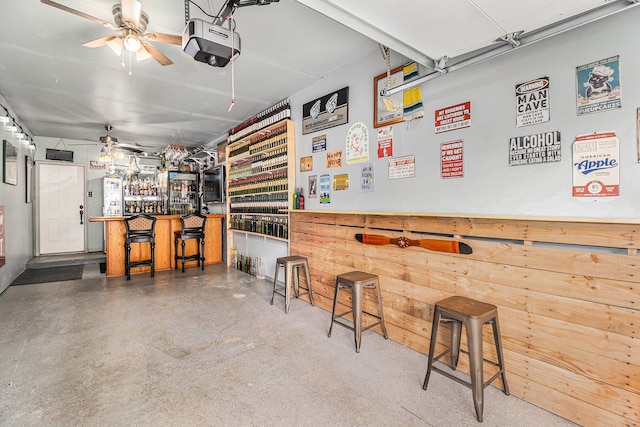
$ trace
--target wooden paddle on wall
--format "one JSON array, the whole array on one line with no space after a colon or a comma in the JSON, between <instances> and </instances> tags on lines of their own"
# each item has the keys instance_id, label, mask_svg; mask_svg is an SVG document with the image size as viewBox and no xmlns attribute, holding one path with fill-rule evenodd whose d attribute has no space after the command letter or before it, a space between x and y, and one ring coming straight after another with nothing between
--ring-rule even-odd
<instances>
[{"instance_id":1,"label":"wooden paddle on wall","mask_svg":"<svg viewBox=\"0 0 640 427\"><path fill-rule=\"evenodd\" d=\"M355 236L356 240L365 244L379 245L394 244L402 248L405 248L409 246L415 246L424 248L433 251L464 254L472 254L472 248L465 243L451 240L433 239L409 239L405 237L391 238L379 235L361 234L356 234Z\"/></svg>"}]
</instances>

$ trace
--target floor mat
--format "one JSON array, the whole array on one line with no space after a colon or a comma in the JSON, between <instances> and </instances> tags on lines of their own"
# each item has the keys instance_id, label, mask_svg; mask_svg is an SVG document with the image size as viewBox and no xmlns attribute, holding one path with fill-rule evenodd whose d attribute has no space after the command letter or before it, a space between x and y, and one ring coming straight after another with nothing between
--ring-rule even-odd
<instances>
[{"instance_id":1,"label":"floor mat","mask_svg":"<svg viewBox=\"0 0 640 427\"><path fill-rule=\"evenodd\" d=\"M82 279L84 264L76 265L62 266L43 268L33 268L25 270L11 285L23 285L40 283L62 281Z\"/></svg>"}]
</instances>

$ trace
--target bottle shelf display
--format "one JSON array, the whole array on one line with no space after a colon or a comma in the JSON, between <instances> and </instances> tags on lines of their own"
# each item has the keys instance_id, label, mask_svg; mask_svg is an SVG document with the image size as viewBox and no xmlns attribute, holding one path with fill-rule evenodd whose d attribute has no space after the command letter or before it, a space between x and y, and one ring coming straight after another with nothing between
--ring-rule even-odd
<instances>
[{"instance_id":1,"label":"bottle shelf display","mask_svg":"<svg viewBox=\"0 0 640 427\"><path fill-rule=\"evenodd\" d=\"M199 202L198 191L199 183L197 173L181 172L169 172L168 176L169 210L169 214L174 215L184 215L199 212Z\"/></svg>"},{"instance_id":2,"label":"bottle shelf display","mask_svg":"<svg viewBox=\"0 0 640 427\"><path fill-rule=\"evenodd\" d=\"M165 213L166 207L166 187L159 178L159 175L154 172L150 172L146 173L141 171L139 174L133 175L124 178L123 183L125 211L124 215L132 215L140 213L153 214L161 214Z\"/></svg>"},{"instance_id":3,"label":"bottle shelf display","mask_svg":"<svg viewBox=\"0 0 640 427\"><path fill-rule=\"evenodd\" d=\"M295 187L294 123L290 120L282 120L241 139L229 143L227 149L227 211L229 216L228 225L230 239L234 230L246 233L260 235L279 240L288 241L288 230L290 202L289 190Z\"/></svg>"}]
</instances>

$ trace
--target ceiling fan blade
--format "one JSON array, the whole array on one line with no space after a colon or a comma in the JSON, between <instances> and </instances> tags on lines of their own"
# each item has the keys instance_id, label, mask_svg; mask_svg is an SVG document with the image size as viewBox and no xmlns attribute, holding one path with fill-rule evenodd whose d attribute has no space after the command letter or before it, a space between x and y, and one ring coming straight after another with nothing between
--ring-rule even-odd
<instances>
[{"instance_id":1,"label":"ceiling fan blade","mask_svg":"<svg viewBox=\"0 0 640 427\"><path fill-rule=\"evenodd\" d=\"M171 44L180 45L182 44L182 37L178 35L169 34L154 32L150 32L143 35L143 37L147 38L151 40L163 43L167 43Z\"/></svg>"},{"instance_id":2,"label":"ceiling fan blade","mask_svg":"<svg viewBox=\"0 0 640 427\"><path fill-rule=\"evenodd\" d=\"M141 13L142 9L141 3L137 0L121 0L121 6L122 20L125 22L129 22L133 24L134 28L138 28Z\"/></svg>"},{"instance_id":3,"label":"ceiling fan blade","mask_svg":"<svg viewBox=\"0 0 640 427\"><path fill-rule=\"evenodd\" d=\"M41 3L54 7L59 9L73 14L84 18L104 26L111 29L118 29L110 23L103 20L71 8L50 0L41 0Z\"/></svg>"},{"instance_id":4,"label":"ceiling fan blade","mask_svg":"<svg viewBox=\"0 0 640 427\"><path fill-rule=\"evenodd\" d=\"M144 47L151 56L159 63L164 66L173 64L173 62L161 52L150 43L143 40L142 43Z\"/></svg>"},{"instance_id":5,"label":"ceiling fan blade","mask_svg":"<svg viewBox=\"0 0 640 427\"><path fill-rule=\"evenodd\" d=\"M118 38L118 36L117 36L111 35L113 36L108 36L102 37L85 43L84 42L82 46L92 48L96 48L105 46L108 42L114 39Z\"/></svg>"}]
</instances>

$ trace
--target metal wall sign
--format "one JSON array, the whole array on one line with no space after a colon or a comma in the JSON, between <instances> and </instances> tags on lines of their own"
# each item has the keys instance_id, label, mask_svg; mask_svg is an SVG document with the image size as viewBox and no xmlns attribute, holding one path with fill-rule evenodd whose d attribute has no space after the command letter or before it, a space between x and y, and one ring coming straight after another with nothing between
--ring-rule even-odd
<instances>
[{"instance_id":1,"label":"metal wall sign","mask_svg":"<svg viewBox=\"0 0 640 427\"><path fill-rule=\"evenodd\" d=\"M577 136L573 146L573 196L579 198L597 198L619 196L619 186L620 182L619 175L619 140L614 132L604 132Z\"/></svg>"},{"instance_id":2,"label":"metal wall sign","mask_svg":"<svg viewBox=\"0 0 640 427\"><path fill-rule=\"evenodd\" d=\"M46 151L46 159L49 160L65 161L69 162L73 162L73 157L74 153L73 151L53 149L47 148Z\"/></svg>"},{"instance_id":3,"label":"metal wall sign","mask_svg":"<svg viewBox=\"0 0 640 427\"><path fill-rule=\"evenodd\" d=\"M516 101L516 127L521 127L550 121L549 88L549 77L541 77L536 79L532 80L516 85L515 89Z\"/></svg>"},{"instance_id":4,"label":"metal wall sign","mask_svg":"<svg viewBox=\"0 0 640 427\"><path fill-rule=\"evenodd\" d=\"M344 124L348 122L348 94L349 86L334 92L323 96L307 103L303 104L303 125L302 134L306 134L336 126Z\"/></svg>"},{"instance_id":5,"label":"metal wall sign","mask_svg":"<svg viewBox=\"0 0 640 427\"><path fill-rule=\"evenodd\" d=\"M559 130L550 132L510 138L509 143L509 166L535 164L553 162L559 162L561 159L561 142Z\"/></svg>"},{"instance_id":6,"label":"metal wall sign","mask_svg":"<svg viewBox=\"0 0 640 427\"><path fill-rule=\"evenodd\" d=\"M621 85L620 78L619 55L604 59L577 67L576 72L577 94L577 114L580 115L605 111L621 108Z\"/></svg>"}]
</instances>

